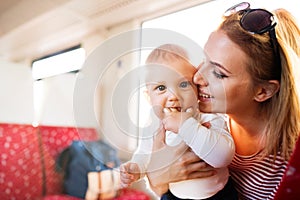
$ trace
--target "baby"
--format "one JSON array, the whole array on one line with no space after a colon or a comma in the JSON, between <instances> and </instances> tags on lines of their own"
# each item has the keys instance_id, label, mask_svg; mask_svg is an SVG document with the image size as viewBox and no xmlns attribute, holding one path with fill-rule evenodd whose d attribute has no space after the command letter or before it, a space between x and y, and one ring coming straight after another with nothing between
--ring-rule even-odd
<instances>
[{"instance_id":1,"label":"baby","mask_svg":"<svg viewBox=\"0 0 300 200\"><path fill-rule=\"evenodd\" d=\"M198 110L197 86L193 84L193 77L197 70L189 61L186 51L178 45L170 44L165 44L153 50L148 57L146 61L146 73L145 77L146 87L146 93L158 121L163 120L171 112L185 112L189 110L195 111L188 116L182 114L181 119L173 123L168 122L168 128L164 127L166 136L166 144L170 146L176 146L183 141L204 161L216 169L217 173L213 176L199 179L193 179L169 184L170 192L162 196L162 199L207 199L211 197L215 199L224 199L225 194L233 195L227 199L236 199L236 192L229 182L229 173L227 167L230 163L234 155L235 149L233 140L228 130L224 116L217 114L205 114L197 112ZM153 143L153 133L156 133L159 127L149 126L146 130L140 143L131 160L125 163L120 166L121 175L121 187L128 187L134 182L142 178L146 174L151 154ZM205 125L201 125L208 122L210 125L208 129ZM144 136L148 134L148 138ZM166 159L162 157L161 160ZM226 187L227 192L224 191Z\"/></svg>"}]
</instances>

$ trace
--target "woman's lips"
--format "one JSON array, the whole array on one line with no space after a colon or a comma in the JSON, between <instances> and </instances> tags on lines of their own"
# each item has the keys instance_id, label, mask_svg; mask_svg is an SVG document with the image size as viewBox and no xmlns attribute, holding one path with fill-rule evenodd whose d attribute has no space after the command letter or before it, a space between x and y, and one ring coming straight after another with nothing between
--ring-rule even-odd
<instances>
[{"instance_id":1,"label":"woman's lips","mask_svg":"<svg viewBox=\"0 0 300 200\"><path fill-rule=\"evenodd\" d=\"M203 93L199 93L199 100L202 102L209 101L214 97L208 94Z\"/></svg>"}]
</instances>

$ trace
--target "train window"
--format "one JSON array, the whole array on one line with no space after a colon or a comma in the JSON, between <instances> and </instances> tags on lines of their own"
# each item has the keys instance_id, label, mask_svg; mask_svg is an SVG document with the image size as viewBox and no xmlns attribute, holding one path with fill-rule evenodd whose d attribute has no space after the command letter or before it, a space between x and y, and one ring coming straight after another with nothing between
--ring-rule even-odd
<instances>
[{"instance_id":1,"label":"train window","mask_svg":"<svg viewBox=\"0 0 300 200\"><path fill-rule=\"evenodd\" d=\"M169 14L145 21L142 24L142 28L152 28L167 29L184 35L203 47L211 31L212 31L218 26L222 16L225 10L234 5L241 2L241 0L213 0L187 9L182 10ZM277 8L284 8L288 10L295 16L300 24L300 12L297 11L300 5L299 1L292 1L272 0L271 4L269 0L248 0L252 8L264 8L269 10L273 10ZM142 55L141 61L143 61L147 55Z\"/></svg>"},{"instance_id":2,"label":"train window","mask_svg":"<svg viewBox=\"0 0 300 200\"><path fill-rule=\"evenodd\" d=\"M33 61L32 64L32 76L34 80L38 80L56 75L80 70L85 59L85 50L78 45L77 46L58 52Z\"/></svg>"}]
</instances>

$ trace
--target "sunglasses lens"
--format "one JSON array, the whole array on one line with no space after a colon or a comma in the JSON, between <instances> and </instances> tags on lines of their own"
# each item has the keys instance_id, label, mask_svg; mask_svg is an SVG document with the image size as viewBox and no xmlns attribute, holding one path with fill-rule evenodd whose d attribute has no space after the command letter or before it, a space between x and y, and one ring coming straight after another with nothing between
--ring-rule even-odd
<instances>
[{"instance_id":1,"label":"sunglasses lens","mask_svg":"<svg viewBox=\"0 0 300 200\"><path fill-rule=\"evenodd\" d=\"M242 27L247 31L252 32L259 34L261 34L267 31L268 31L268 27L269 27L272 25L273 17L272 13L270 13L264 10L256 9L257 10L252 10L244 15L241 20L240 22Z\"/></svg>"},{"instance_id":2,"label":"sunglasses lens","mask_svg":"<svg viewBox=\"0 0 300 200\"><path fill-rule=\"evenodd\" d=\"M251 5L247 2L244 2L240 3L231 7L225 11L226 12L222 15L226 16L229 16L242 10L245 10L249 8L250 6Z\"/></svg>"}]
</instances>

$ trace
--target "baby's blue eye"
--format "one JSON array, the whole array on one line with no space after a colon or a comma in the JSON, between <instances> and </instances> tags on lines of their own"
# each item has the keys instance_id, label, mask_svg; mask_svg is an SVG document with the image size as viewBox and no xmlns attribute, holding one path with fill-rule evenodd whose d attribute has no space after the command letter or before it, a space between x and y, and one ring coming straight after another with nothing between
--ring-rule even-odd
<instances>
[{"instance_id":1,"label":"baby's blue eye","mask_svg":"<svg viewBox=\"0 0 300 200\"><path fill-rule=\"evenodd\" d=\"M166 90L166 86L162 85L160 85L156 87L157 90L162 91Z\"/></svg>"},{"instance_id":2,"label":"baby's blue eye","mask_svg":"<svg viewBox=\"0 0 300 200\"><path fill-rule=\"evenodd\" d=\"M181 82L180 85L181 88L184 88L189 87L187 86L191 84L187 81L183 81L185 82Z\"/></svg>"}]
</instances>

